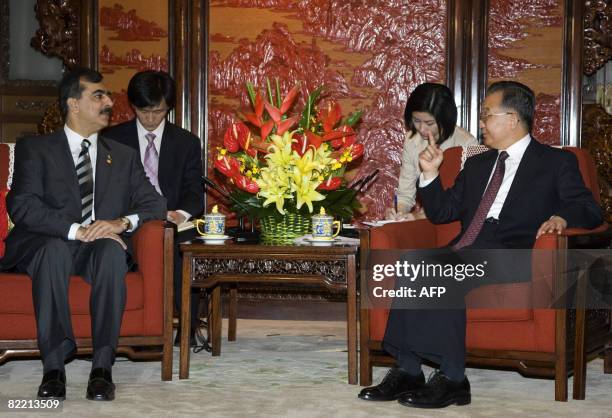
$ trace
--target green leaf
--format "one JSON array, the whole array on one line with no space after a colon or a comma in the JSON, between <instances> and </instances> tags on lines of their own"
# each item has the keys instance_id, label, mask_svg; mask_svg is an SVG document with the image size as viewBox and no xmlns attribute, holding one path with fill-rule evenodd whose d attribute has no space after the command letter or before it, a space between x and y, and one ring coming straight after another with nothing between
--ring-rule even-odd
<instances>
[{"instance_id":1,"label":"green leaf","mask_svg":"<svg viewBox=\"0 0 612 418\"><path fill-rule=\"evenodd\" d=\"M274 103L273 99L272 88L271 90L270 80L268 79L266 79L267 87L269 98L269 103L272 104Z\"/></svg>"},{"instance_id":2,"label":"green leaf","mask_svg":"<svg viewBox=\"0 0 612 418\"><path fill-rule=\"evenodd\" d=\"M360 205L356 198L357 193L355 190L346 188L341 188L336 190L326 192L326 198L322 201L315 202L314 208L316 213L320 212L320 207L325 207L326 212L342 220L348 220L352 217L354 210L358 209Z\"/></svg>"},{"instance_id":3,"label":"green leaf","mask_svg":"<svg viewBox=\"0 0 612 418\"><path fill-rule=\"evenodd\" d=\"M361 110L354 112L349 115L344 123L346 125L352 127L357 124L360 120L363 113L363 112L364 111Z\"/></svg>"},{"instance_id":4,"label":"green leaf","mask_svg":"<svg viewBox=\"0 0 612 418\"><path fill-rule=\"evenodd\" d=\"M302 114L302 117L299 124L303 131L310 130L310 123L312 112L316 103L318 102L320 96L324 89L324 86L321 86L311 92L307 99L305 108Z\"/></svg>"},{"instance_id":5,"label":"green leaf","mask_svg":"<svg viewBox=\"0 0 612 418\"><path fill-rule=\"evenodd\" d=\"M256 95L254 87L248 80L246 83L247 91L253 107L255 107L256 97Z\"/></svg>"}]
</instances>

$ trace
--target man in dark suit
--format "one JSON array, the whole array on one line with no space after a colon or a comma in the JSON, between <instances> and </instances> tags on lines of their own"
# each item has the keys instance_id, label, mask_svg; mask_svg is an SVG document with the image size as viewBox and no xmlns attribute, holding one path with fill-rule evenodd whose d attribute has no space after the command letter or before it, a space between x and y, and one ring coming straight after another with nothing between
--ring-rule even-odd
<instances>
[{"instance_id":1,"label":"man in dark suit","mask_svg":"<svg viewBox=\"0 0 612 418\"><path fill-rule=\"evenodd\" d=\"M133 149L97 134L108 124L113 103L99 73L88 69L80 69L65 76L59 85L59 101L66 122L64 128L47 136L23 138L16 145L13 184L7 198L8 212L15 225L6 239L6 251L1 268L27 273L32 279L32 287L37 326L37 336L43 364L44 374L38 393L39 398L65 399L65 380L64 363L77 351L72 328L68 296L69 278L71 274L81 275L91 286L90 310L92 319L93 361L86 396L90 400L113 400L115 388L111 375L126 297L125 276L130 264L127 238L142 223L152 219L164 219L166 207L165 201L148 182L137 154Z\"/></svg>"},{"instance_id":2,"label":"man in dark suit","mask_svg":"<svg viewBox=\"0 0 612 418\"><path fill-rule=\"evenodd\" d=\"M105 130L106 135L139 151L147 176L158 192L166 198L168 208L167 219L178 225L194 217L199 217L204 209L204 197L202 183L202 169L201 146L199 138L187 131L167 121L166 116L175 105L175 83L167 73L155 71L138 72L130 81L127 92L129 101L136 115L134 119ZM179 242L191 237L185 235L194 232L190 231L185 234L180 234L176 240L174 256L174 297L176 309L180 311L182 272L182 260L178 247ZM191 341L193 346L195 340L192 333L199 327L197 319L198 293L193 292L192 297L191 328L192 332Z\"/></svg>"},{"instance_id":3,"label":"man in dark suit","mask_svg":"<svg viewBox=\"0 0 612 418\"><path fill-rule=\"evenodd\" d=\"M449 246L450 259L461 260L469 255L457 251L461 249L531 249L537 237L545 233L560 233L567 227L594 228L603 222L602 212L582 180L575 156L569 152L543 145L530 136L533 121L535 98L531 89L521 83L505 81L492 84L487 91L480 116L480 127L485 143L491 150L467 160L453 187L443 190L438 174L443 158L443 152L430 137L429 145L419 156L422 174L419 180L419 193L428 218L434 223L446 223L461 220L461 232ZM452 404L463 405L471 402L470 385L465 374L465 309L410 310L404 309L393 309L390 314L382 347L396 359L399 367L391 369L379 385L362 390L358 397L367 400L397 400L405 406L425 408L441 408ZM440 369L425 385L421 367L422 358L440 364Z\"/></svg>"}]
</instances>

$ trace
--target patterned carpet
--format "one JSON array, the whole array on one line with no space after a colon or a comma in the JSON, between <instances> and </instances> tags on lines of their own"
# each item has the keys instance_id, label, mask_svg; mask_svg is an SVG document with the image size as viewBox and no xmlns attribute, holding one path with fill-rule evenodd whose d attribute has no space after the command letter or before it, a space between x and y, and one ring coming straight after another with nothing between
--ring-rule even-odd
<instances>
[{"instance_id":1,"label":"patterned carpet","mask_svg":"<svg viewBox=\"0 0 612 418\"><path fill-rule=\"evenodd\" d=\"M587 378L587 397L585 401L554 402L554 384L551 380L527 379L513 372L468 369L468 376L472 385L472 404L464 407L451 407L438 411L417 410L404 407L396 403L373 403L357 400L358 387L346 384L345 328L342 322L238 320L238 341L230 343L223 341L222 357L213 358L206 352L193 354L189 380L161 382L159 362L132 362L120 358L112 372L117 386L117 399L111 403L85 401L86 380L90 365L86 360L76 360L67 365L68 391L61 415L77 417L165 417L194 416L217 417L372 417L376 416L455 417L610 417L612 409L612 375L604 375L601 358L589 363ZM0 398L34 398L41 376L42 368L39 361L11 361L0 367ZM14 413L0 413L7 416L40 416L40 413ZM375 379L377 383L386 369L375 369ZM178 370L178 349L175 349L175 377Z\"/></svg>"}]
</instances>

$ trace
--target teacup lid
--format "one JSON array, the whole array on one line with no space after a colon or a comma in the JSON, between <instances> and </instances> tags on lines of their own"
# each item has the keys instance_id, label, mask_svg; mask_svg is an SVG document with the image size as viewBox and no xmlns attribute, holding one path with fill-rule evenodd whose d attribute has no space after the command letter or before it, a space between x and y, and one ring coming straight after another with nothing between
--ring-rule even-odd
<instances>
[{"instance_id":1,"label":"teacup lid","mask_svg":"<svg viewBox=\"0 0 612 418\"><path fill-rule=\"evenodd\" d=\"M313 215L312 218L321 219L334 218L330 215L327 215L324 207L321 207L320 209L320 213L316 215Z\"/></svg>"},{"instance_id":2,"label":"teacup lid","mask_svg":"<svg viewBox=\"0 0 612 418\"><path fill-rule=\"evenodd\" d=\"M221 213L219 213L218 209L218 205L214 205L211 211L211 213L205 215L208 215L206 216L215 215L220 217L224 217L225 215Z\"/></svg>"}]
</instances>

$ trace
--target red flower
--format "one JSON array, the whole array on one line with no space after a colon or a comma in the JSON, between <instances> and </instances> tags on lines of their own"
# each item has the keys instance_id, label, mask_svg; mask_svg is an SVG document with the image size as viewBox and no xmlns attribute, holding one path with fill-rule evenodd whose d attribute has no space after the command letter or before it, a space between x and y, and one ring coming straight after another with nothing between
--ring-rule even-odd
<instances>
[{"instance_id":1,"label":"red flower","mask_svg":"<svg viewBox=\"0 0 612 418\"><path fill-rule=\"evenodd\" d=\"M300 116L296 115L282 120L283 115L290 109L299 91L299 86L295 85L289 92L281 104L280 109L265 101L264 100L264 105L276 127L276 134L281 135L292 127L296 123L300 120ZM261 138L265 138L263 134Z\"/></svg>"},{"instance_id":2,"label":"red flower","mask_svg":"<svg viewBox=\"0 0 612 418\"><path fill-rule=\"evenodd\" d=\"M254 125L260 128L262 140L265 140L272 130L274 124L273 120L263 121L264 100L258 92L255 98L254 113L245 114L245 117Z\"/></svg>"},{"instance_id":3,"label":"red flower","mask_svg":"<svg viewBox=\"0 0 612 418\"><path fill-rule=\"evenodd\" d=\"M329 178L320 184L317 188L317 190L335 190L339 188L341 186L342 182L342 178L340 177L329 177Z\"/></svg>"},{"instance_id":4,"label":"red flower","mask_svg":"<svg viewBox=\"0 0 612 418\"><path fill-rule=\"evenodd\" d=\"M249 193L255 194L259 192L259 187L256 182L243 175L239 174L233 177L234 184L240 189Z\"/></svg>"},{"instance_id":5,"label":"red flower","mask_svg":"<svg viewBox=\"0 0 612 418\"><path fill-rule=\"evenodd\" d=\"M292 145L292 149L296 151L302 157L308 149L312 147L316 149L321 145L322 139L317 135L309 131L304 133L306 135L295 134L293 138L297 140Z\"/></svg>"},{"instance_id":6,"label":"red flower","mask_svg":"<svg viewBox=\"0 0 612 418\"><path fill-rule=\"evenodd\" d=\"M231 178L235 176L240 174L240 162L235 158L230 156L226 156L218 155L214 160L214 167L226 176Z\"/></svg>"},{"instance_id":7,"label":"red flower","mask_svg":"<svg viewBox=\"0 0 612 418\"><path fill-rule=\"evenodd\" d=\"M364 151L364 145L361 143L357 143L350 145L351 151L351 156L353 160L360 158L363 155Z\"/></svg>"},{"instance_id":8,"label":"red flower","mask_svg":"<svg viewBox=\"0 0 612 418\"><path fill-rule=\"evenodd\" d=\"M318 118L322 123L324 132L328 133L332 131L341 118L342 112L339 103L332 101L327 103L327 107L324 108L319 111Z\"/></svg>"},{"instance_id":9,"label":"red flower","mask_svg":"<svg viewBox=\"0 0 612 418\"><path fill-rule=\"evenodd\" d=\"M228 151L233 153L238 151L239 147L247 141L247 138L250 134L248 127L242 122L238 122L236 123L232 123L228 128L225 133L223 142L224 146Z\"/></svg>"},{"instance_id":10,"label":"red flower","mask_svg":"<svg viewBox=\"0 0 612 418\"><path fill-rule=\"evenodd\" d=\"M354 130L350 127L344 124L340 129L329 134L329 135L334 134L335 140L334 138L331 142L332 147L336 149L346 146L354 144L356 140L356 136Z\"/></svg>"}]
</instances>

